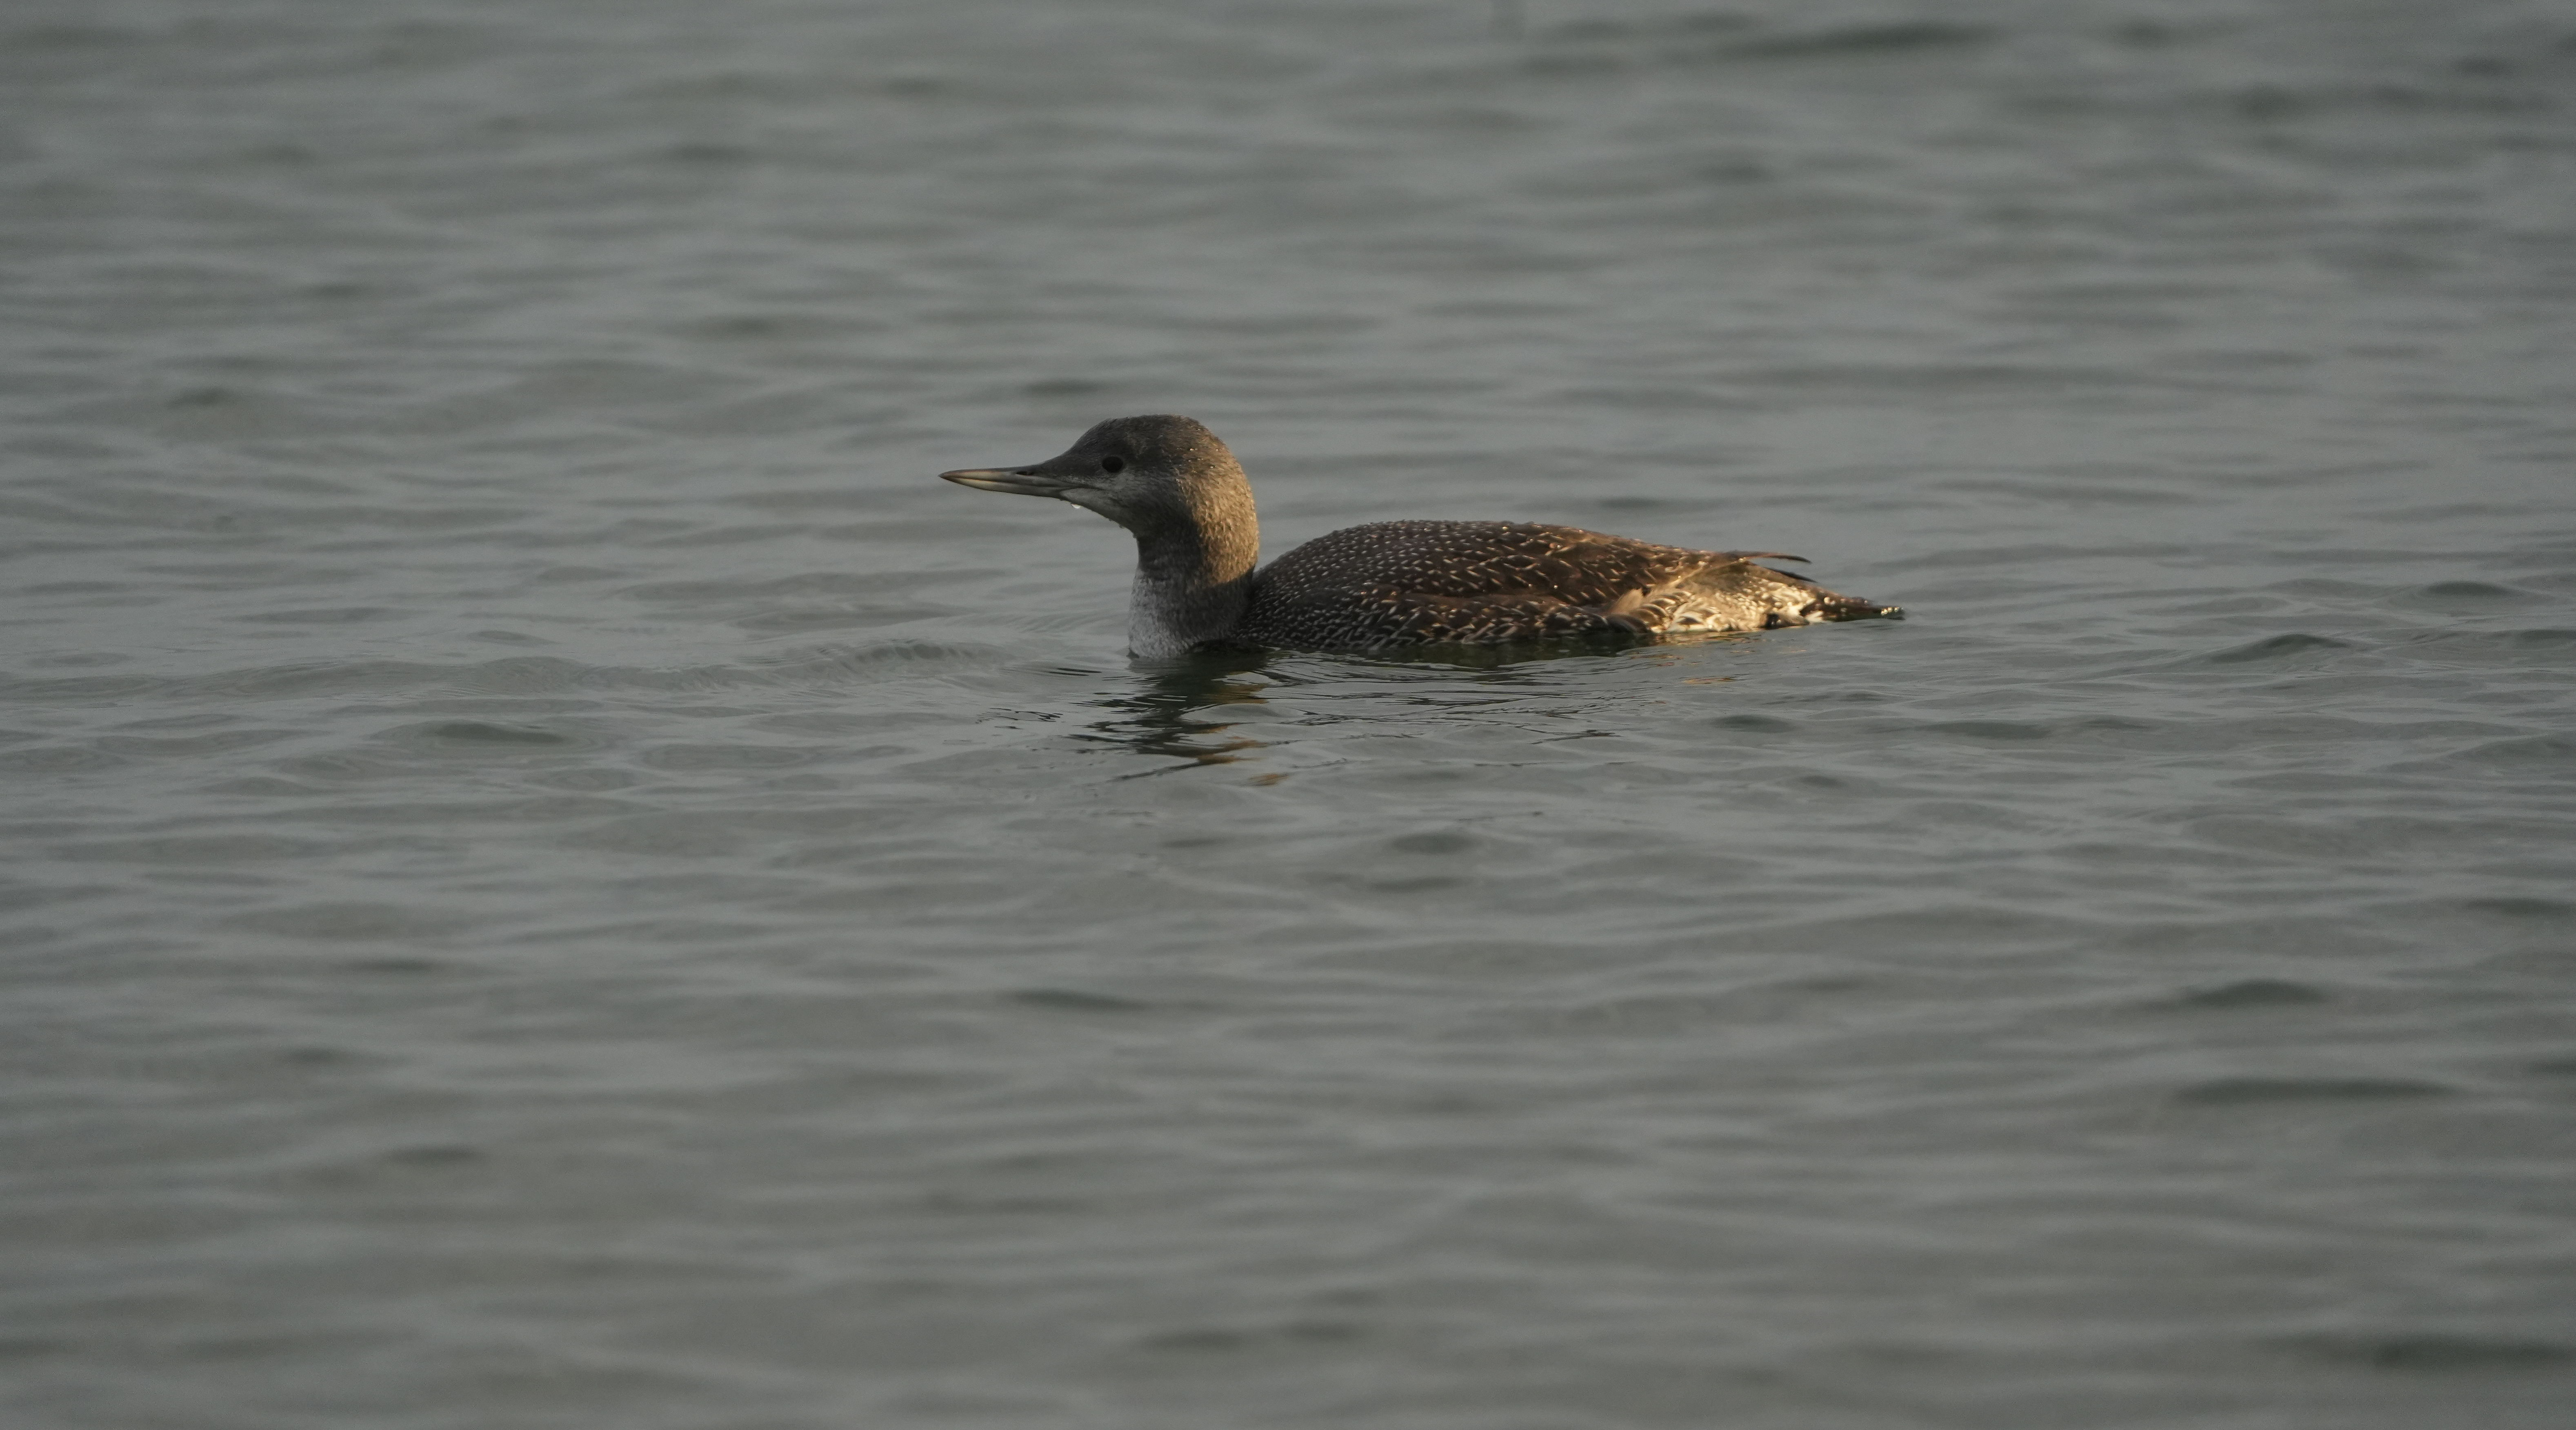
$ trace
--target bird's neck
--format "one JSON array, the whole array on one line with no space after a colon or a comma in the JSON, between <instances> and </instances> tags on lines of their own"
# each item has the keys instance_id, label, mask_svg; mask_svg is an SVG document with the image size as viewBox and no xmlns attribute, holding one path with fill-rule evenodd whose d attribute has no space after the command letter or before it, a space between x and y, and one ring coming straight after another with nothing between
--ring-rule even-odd
<instances>
[{"instance_id":1,"label":"bird's neck","mask_svg":"<svg viewBox=\"0 0 2576 1430\"><path fill-rule=\"evenodd\" d=\"M1230 635L1248 607L1259 546L1257 522L1247 492L1241 502L1221 511L1193 513L1191 519L1135 530L1140 557L1132 591L1129 625L1130 653L1141 658L1170 658Z\"/></svg>"}]
</instances>

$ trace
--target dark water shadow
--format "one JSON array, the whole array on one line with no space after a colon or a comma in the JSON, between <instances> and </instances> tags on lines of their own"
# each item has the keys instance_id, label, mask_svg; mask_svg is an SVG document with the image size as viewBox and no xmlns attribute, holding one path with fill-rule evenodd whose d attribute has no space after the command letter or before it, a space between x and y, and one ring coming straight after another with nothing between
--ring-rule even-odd
<instances>
[{"instance_id":1,"label":"dark water shadow","mask_svg":"<svg viewBox=\"0 0 2576 1430\"><path fill-rule=\"evenodd\" d=\"M1275 682L1262 677L1274 656L1268 652L1229 652L1193 656L1139 666L1134 688L1094 703L1109 715L1092 723L1074 738L1123 746L1142 754L1185 761L1138 774L1164 773L1174 769L1234 763L1246 753L1266 747L1266 742L1230 733L1236 722L1208 717L1202 713L1265 703L1259 693Z\"/></svg>"},{"instance_id":2,"label":"dark water shadow","mask_svg":"<svg viewBox=\"0 0 2576 1430\"><path fill-rule=\"evenodd\" d=\"M1492 643L1420 644L1378 653L1324 653L1298 656L1301 661L1323 661L1364 670L1374 676L1392 678L1419 675L1448 678L1462 675L1491 676L1505 682L1542 674L1540 667L1570 660L1628 655L1639 652L1758 637L1757 632L1709 632L1667 636L1603 633Z\"/></svg>"},{"instance_id":3,"label":"dark water shadow","mask_svg":"<svg viewBox=\"0 0 2576 1430\"><path fill-rule=\"evenodd\" d=\"M1233 732L1238 722L1222 718L1226 707L1266 705L1263 690L1362 679L1394 689L1425 681L1528 688L1557 686L1580 657L1632 656L1668 647L1753 639L1758 633L1727 632L1672 638L1602 635L1482 645L1425 645L1377 655L1272 651L1213 652L1135 666L1134 688L1092 702L1110 715L1091 722L1074 738L1124 746L1142 754L1187 761L1125 776L1131 778L1195 766L1235 763L1270 743Z\"/></svg>"}]
</instances>

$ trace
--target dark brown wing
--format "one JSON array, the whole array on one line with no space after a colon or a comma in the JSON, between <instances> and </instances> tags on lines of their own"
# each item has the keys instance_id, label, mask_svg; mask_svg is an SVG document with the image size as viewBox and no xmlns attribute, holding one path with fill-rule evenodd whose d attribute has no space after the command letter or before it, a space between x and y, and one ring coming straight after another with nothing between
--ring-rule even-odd
<instances>
[{"instance_id":1,"label":"dark brown wing","mask_svg":"<svg viewBox=\"0 0 2576 1430\"><path fill-rule=\"evenodd\" d=\"M1346 528L1294 549L1264 570L1261 581L1292 597L1316 586L1381 585L1428 595L1464 597L1544 590L1575 604L1594 604L1678 581L1718 558L1718 554L1664 546L1573 528L1529 523L1426 521L1396 521Z\"/></svg>"},{"instance_id":2,"label":"dark brown wing","mask_svg":"<svg viewBox=\"0 0 2576 1430\"><path fill-rule=\"evenodd\" d=\"M1415 592L1392 593L1382 608L1383 618L1372 624L1365 648L1434 643L1487 643L1595 635L1648 635L1657 627L1638 615L1573 604L1549 593L1523 591L1474 596L1442 596Z\"/></svg>"},{"instance_id":3,"label":"dark brown wing","mask_svg":"<svg viewBox=\"0 0 2576 1430\"><path fill-rule=\"evenodd\" d=\"M1593 633L1648 633L1660 627L1660 613L1643 609L1645 593L1676 585L1722 556L1563 527L1528 523L1400 521L1345 528L1297 548L1259 573L1252 605L1237 633L1249 641L1315 649L1370 649L1411 643L1491 642Z\"/></svg>"},{"instance_id":4,"label":"dark brown wing","mask_svg":"<svg viewBox=\"0 0 2576 1430\"><path fill-rule=\"evenodd\" d=\"M1754 558L1800 560L1778 552L1701 552L1573 528L1529 523L1400 521L1346 528L1296 548L1256 575L1251 603L1234 636L1247 643L1315 650L1375 650L1410 644L1487 643L1571 635L1755 629L1864 615L1894 615L1896 610L1834 595L1802 577L1758 564Z\"/></svg>"}]
</instances>

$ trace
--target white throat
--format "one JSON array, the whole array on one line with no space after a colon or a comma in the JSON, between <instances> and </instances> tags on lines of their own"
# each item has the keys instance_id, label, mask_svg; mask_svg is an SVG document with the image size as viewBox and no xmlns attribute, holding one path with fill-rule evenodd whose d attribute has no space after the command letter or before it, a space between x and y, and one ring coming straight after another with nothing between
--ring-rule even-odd
<instances>
[{"instance_id":1,"label":"white throat","mask_svg":"<svg viewBox=\"0 0 2576 1430\"><path fill-rule=\"evenodd\" d=\"M1179 584L1139 569L1132 584L1128 624L1128 647L1132 657L1151 659L1174 658L1185 654L1207 636L1189 630L1181 622L1189 595Z\"/></svg>"}]
</instances>

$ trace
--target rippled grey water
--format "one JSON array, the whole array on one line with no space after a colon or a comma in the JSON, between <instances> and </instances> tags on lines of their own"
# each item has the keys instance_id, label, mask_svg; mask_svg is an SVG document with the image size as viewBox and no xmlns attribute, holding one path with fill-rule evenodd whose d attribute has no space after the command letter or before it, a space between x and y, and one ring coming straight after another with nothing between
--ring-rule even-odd
<instances>
[{"instance_id":1,"label":"rippled grey water","mask_svg":"<svg viewBox=\"0 0 2576 1430\"><path fill-rule=\"evenodd\" d=\"M16 1426L2556 1427L2576 1402L2576 483L2576 15L2560 4L2139 0L1792 3L678 3L19 0L0 22L0 731L8 853L0 1031L0 1403ZM1466 664L1285 656L1152 671L1123 659L1124 536L1079 510L943 486L938 469L1044 457L1098 417L1169 409L1210 422L1253 470L1273 550L1365 518L1509 517L1808 554L1829 585L1907 605L1910 621Z\"/></svg>"}]
</instances>

